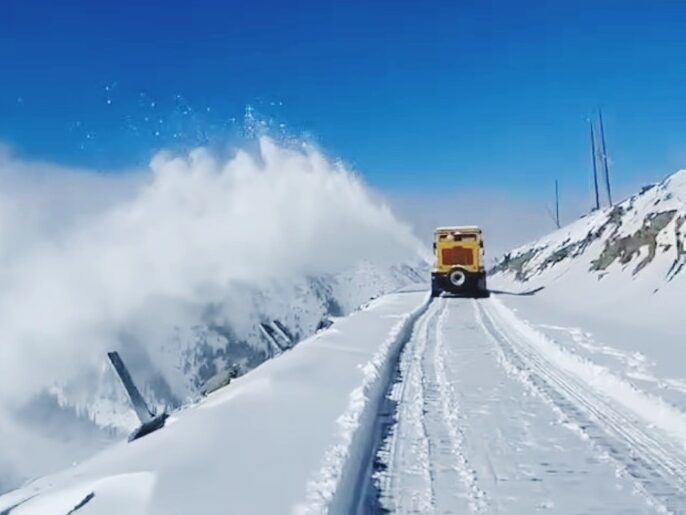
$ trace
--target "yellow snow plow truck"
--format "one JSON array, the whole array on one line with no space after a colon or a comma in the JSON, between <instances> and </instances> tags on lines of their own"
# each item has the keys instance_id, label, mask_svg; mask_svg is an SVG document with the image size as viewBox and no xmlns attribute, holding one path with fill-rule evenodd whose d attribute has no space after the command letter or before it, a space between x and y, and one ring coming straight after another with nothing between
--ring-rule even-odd
<instances>
[{"instance_id":1,"label":"yellow snow plow truck","mask_svg":"<svg viewBox=\"0 0 686 515\"><path fill-rule=\"evenodd\" d=\"M486 285L486 273L484 265L484 247L481 229L474 226L438 227L434 232L434 240L433 245L435 257L435 262L431 275L431 293L434 298L443 292L447 292L462 296L473 297L488 297L488 291Z\"/></svg>"}]
</instances>

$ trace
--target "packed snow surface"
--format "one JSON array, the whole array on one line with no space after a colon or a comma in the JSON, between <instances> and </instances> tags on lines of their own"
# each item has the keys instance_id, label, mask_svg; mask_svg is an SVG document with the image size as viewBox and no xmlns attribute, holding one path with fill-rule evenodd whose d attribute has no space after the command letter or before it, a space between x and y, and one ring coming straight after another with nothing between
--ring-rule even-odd
<instances>
[{"instance_id":1,"label":"packed snow surface","mask_svg":"<svg viewBox=\"0 0 686 515\"><path fill-rule=\"evenodd\" d=\"M529 325L498 299L479 301L443 297L434 302L417 324L400 360L400 379L390 394L397 404L396 422L379 452L380 467L376 475L383 508L393 513L531 513L548 509L556 513L621 513L682 512L686 507L686 414L663 405L643 392L631 392L630 386L608 371L579 358ZM652 402L654 411L643 409Z\"/></svg>"}]
</instances>

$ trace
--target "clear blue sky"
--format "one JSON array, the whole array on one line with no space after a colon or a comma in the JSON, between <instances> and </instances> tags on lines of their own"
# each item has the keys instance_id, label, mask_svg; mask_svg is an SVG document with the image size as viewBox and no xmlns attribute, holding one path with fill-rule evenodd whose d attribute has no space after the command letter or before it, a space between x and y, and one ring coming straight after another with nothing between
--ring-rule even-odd
<instances>
[{"instance_id":1,"label":"clear blue sky","mask_svg":"<svg viewBox=\"0 0 686 515\"><path fill-rule=\"evenodd\" d=\"M4 0L0 5L0 140L14 147L20 155L110 170L141 163L158 147L172 145L174 133L185 142L229 134L248 103L264 116L284 122L293 133L309 132L327 149L355 165L379 188L432 190L447 184L465 188L491 187L520 192L547 191L553 174L573 188L587 185L589 166L586 116L600 105L604 106L614 172L620 184L633 184L686 165L686 3L675 1L457 1L304 1L72 1Z\"/></svg>"}]
</instances>

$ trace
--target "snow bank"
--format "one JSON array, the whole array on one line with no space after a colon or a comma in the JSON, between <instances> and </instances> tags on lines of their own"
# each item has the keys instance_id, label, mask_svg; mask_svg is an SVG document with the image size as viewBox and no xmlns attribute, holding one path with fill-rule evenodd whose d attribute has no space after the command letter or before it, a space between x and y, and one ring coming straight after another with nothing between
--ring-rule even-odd
<instances>
[{"instance_id":1,"label":"snow bank","mask_svg":"<svg viewBox=\"0 0 686 515\"><path fill-rule=\"evenodd\" d=\"M95 505L101 515L120 515L126 513L139 513L144 510L154 484L154 475L147 472L140 472L128 474L116 475L89 481L83 481L72 487L45 495L33 497L20 504L11 511L12 515L21 515L63 513L68 514L83 509L87 514Z\"/></svg>"},{"instance_id":2,"label":"snow bank","mask_svg":"<svg viewBox=\"0 0 686 515\"><path fill-rule=\"evenodd\" d=\"M130 444L121 443L83 463L56 475L35 481L22 489L0 497L0 512L17 504L25 515L62 513L65 506L94 493L88 504L88 514L110 513L109 493L134 473L145 474L145 483L126 497L127 512L144 514L233 513L269 514L280 513L326 513L340 494L345 496L346 470L353 470L363 452L371 417L388 381L390 361L397 352L412 322L427 305L427 292L407 292L385 296L305 341L278 359L272 360L211 395L197 406L175 414L165 428Z\"/></svg>"},{"instance_id":3,"label":"snow bank","mask_svg":"<svg viewBox=\"0 0 686 515\"><path fill-rule=\"evenodd\" d=\"M411 312L403 316L398 324L393 327L386 339L379 347L371 360L360 368L363 375L362 384L350 393L347 409L338 419L339 429L338 441L327 450L321 468L308 483L306 501L297 507L297 514L308 515L331 513L350 513L359 500L354 498L361 468L365 460L370 459L369 451L372 447L373 434L377 414L393 378L393 372L404 343L409 339L415 322L426 310L430 302L430 298L427 294L424 302Z\"/></svg>"},{"instance_id":4,"label":"snow bank","mask_svg":"<svg viewBox=\"0 0 686 515\"><path fill-rule=\"evenodd\" d=\"M640 390L630 383L614 373L609 368L583 358L559 345L553 340L518 317L497 298L490 298L489 305L509 330L523 341L535 348L537 352L558 369L578 378L591 388L630 411L651 427L662 431L680 442L681 447L686 448L686 413L667 403L663 399Z\"/></svg>"}]
</instances>

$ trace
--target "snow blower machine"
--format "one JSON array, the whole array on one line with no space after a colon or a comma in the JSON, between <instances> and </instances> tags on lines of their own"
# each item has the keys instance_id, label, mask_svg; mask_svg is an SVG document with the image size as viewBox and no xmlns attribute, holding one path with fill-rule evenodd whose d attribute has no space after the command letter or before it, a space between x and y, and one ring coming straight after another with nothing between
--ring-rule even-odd
<instances>
[{"instance_id":1,"label":"snow blower machine","mask_svg":"<svg viewBox=\"0 0 686 515\"><path fill-rule=\"evenodd\" d=\"M433 246L435 257L435 262L431 274L431 297L436 297L445 292L458 296L478 298L488 297L489 293L486 284L486 273L484 265L484 247L481 228L473 226L458 226L454 227L443 227L435 229Z\"/></svg>"}]
</instances>

